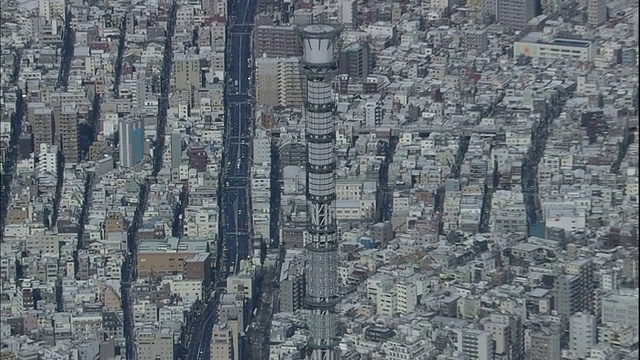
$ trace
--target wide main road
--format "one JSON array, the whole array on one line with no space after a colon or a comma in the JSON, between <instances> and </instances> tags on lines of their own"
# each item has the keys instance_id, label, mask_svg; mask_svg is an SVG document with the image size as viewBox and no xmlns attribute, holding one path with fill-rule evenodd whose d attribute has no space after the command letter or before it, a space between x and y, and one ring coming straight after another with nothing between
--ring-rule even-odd
<instances>
[{"instance_id":1,"label":"wide main road","mask_svg":"<svg viewBox=\"0 0 640 360\"><path fill-rule=\"evenodd\" d=\"M224 252L224 269L227 275L237 272L241 260L251 256L250 201L250 183L251 153L253 115L251 95L252 82L251 37L257 0L237 0L231 2L229 25L228 54L226 61L226 79L227 83L224 149L224 165L222 197L223 218L222 237Z\"/></svg>"},{"instance_id":2,"label":"wide main road","mask_svg":"<svg viewBox=\"0 0 640 360\"><path fill-rule=\"evenodd\" d=\"M217 309L226 277L237 272L240 260L249 256L251 239L250 222L250 176L252 128L253 121L251 93L252 84L251 77L251 34L257 0L230 0L229 5L229 31L227 41L225 111L225 133L223 147L223 169L221 199L222 213L221 236L223 253L219 263L220 267L216 277L216 290L204 309L196 314L187 355L187 360L207 360L211 359L210 346L213 326L217 318Z\"/></svg>"}]
</instances>

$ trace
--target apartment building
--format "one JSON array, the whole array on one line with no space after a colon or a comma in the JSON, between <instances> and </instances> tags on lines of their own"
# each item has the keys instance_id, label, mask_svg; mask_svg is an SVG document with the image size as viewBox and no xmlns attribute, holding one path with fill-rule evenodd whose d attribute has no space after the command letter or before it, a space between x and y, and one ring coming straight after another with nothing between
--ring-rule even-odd
<instances>
[{"instance_id":1,"label":"apartment building","mask_svg":"<svg viewBox=\"0 0 640 360\"><path fill-rule=\"evenodd\" d=\"M283 58L290 57L298 57L302 56L302 45L299 39L294 25L286 26L258 25L255 29L255 59L265 56L268 57L279 57Z\"/></svg>"},{"instance_id":2,"label":"apartment building","mask_svg":"<svg viewBox=\"0 0 640 360\"><path fill-rule=\"evenodd\" d=\"M497 13L496 20L501 24L513 30L521 30L525 28L530 20L535 16L535 0L497 0Z\"/></svg>"},{"instance_id":3,"label":"apartment building","mask_svg":"<svg viewBox=\"0 0 640 360\"><path fill-rule=\"evenodd\" d=\"M52 145L54 140L53 115L52 109L43 103L28 103L27 108L27 120L32 128L34 149L37 155L39 155L42 148L40 144Z\"/></svg>"},{"instance_id":4,"label":"apartment building","mask_svg":"<svg viewBox=\"0 0 640 360\"><path fill-rule=\"evenodd\" d=\"M55 139L59 144L66 163L78 163L80 159L79 138L79 121L78 106L75 104L67 104L69 105L54 106L54 115Z\"/></svg>"},{"instance_id":5,"label":"apartment building","mask_svg":"<svg viewBox=\"0 0 640 360\"><path fill-rule=\"evenodd\" d=\"M189 55L179 54L174 57L172 74L173 76L173 85L175 90L190 90L194 87L198 90L201 86L202 80L201 75L200 58L196 55Z\"/></svg>"},{"instance_id":6,"label":"apartment building","mask_svg":"<svg viewBox=\"0 0 640 360\"><path fill-rule=\"evenodd\" d=\"M277 107L303 107L305 98L305 82L304 77L301 71L299 59L294 57L286 58L260 58L256 60L256 97L259 104Z\"/></svg>"}]
</instances>

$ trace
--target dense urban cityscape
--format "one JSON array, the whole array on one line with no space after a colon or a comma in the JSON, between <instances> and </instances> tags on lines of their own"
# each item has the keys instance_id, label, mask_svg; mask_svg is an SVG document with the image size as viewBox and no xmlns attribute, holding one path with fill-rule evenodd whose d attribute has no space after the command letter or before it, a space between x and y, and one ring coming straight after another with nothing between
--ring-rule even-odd
<instances>
[{"instance_id":1,"label":"dense urban cityscape","mask_svg":"<svg viewBox=\"0 0 640 360\"><path fill-rule=\"evenodd\" d=\"M639 358L638 108L639 104L638 1L622 0L2 0L1 6L0 121L0 360L630 360Z\"/></svg>"}]
</instances>

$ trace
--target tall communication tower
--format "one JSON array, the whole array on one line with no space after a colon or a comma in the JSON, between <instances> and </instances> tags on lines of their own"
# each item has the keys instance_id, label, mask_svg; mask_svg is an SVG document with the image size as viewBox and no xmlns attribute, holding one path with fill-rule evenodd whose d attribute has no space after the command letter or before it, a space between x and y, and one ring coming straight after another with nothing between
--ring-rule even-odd
<instances>
[{"instance_id":1,"label":"tall communication tower","mask_svg":"<svg viewBox=\"0 0 640 360\"><path fill-rule=\"evenodd\" d=\"M338 301L337 288L337 252L338 244L335 213L336 186L335 175L336 164L335 155L335 124L333 116L334 106L332 86L333 77L337 71L337 64L334 54L335 45L342 29L338 26L322 24L306 25L299 30L304 49L302 67L307 79L307 99L305 107L307 156L306 169L308 220L307 256L305 306L310 312L308 323L310 333L307 348L309 360L337 360L339 356L335 307Z\"/></svg>"}]
</instances>

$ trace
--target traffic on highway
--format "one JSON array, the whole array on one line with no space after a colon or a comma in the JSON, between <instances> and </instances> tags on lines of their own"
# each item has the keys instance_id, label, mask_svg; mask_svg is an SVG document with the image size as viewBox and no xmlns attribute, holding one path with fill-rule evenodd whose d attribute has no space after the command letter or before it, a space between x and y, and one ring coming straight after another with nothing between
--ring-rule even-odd
<instances>
[{"instance_id":1,"label":"traffic on highway","mask_svg":"<svg viewBox=\"0 0 640 360\"><path fill-rule=\"evenodd\" d=\"M213 327L217 318L217 312L221 296L224 292L225 279L239 270L240 260L251 256L250 197L250 178L253 115L251 93L252 83L252 51L251 36L257 0L236 0L229 2L226 67L225 122L225 133L223 141L223 171L220 187L222 216L220 230L220 244L217 262L216 289L203 309L198 311L193 318L186 359L191 360L210 360L210 345Z\"/></svg>"},{"instance_id":2,"label":"traffic on highway","mask_svg":"<svg viewBox=\"0 0 640 360\"><path fill-rule=\"evenodd\" d=\"M234 84L229 86L226 96L226 105L227 113L225 127L223 166L223 181L222 197L223 227L221 236L223 243L224 267L226 275L235 274L241 260L250 256L251 241L250 222L250 211L249 180L251 163L252 115L252 107L251 88L253 84L251 78L252 71L251 52L251 30L253 22L256 4L256 0L238 0L231 3L226 65L227 73L227 84Z\"/></svg>"}]
</instances>

